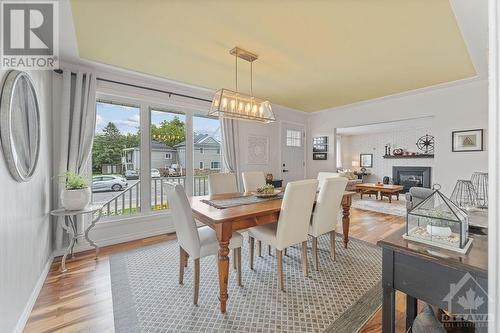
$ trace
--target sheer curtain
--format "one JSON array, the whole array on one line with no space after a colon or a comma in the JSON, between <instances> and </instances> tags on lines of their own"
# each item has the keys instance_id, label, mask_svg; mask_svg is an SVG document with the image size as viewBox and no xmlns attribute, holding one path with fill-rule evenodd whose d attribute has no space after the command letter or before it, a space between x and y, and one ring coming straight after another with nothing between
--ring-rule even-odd
<instances>
[{"instance_id":1,"label":"sheer curtain","mask_svg":"<svg viewBox=\"0 0 500 333\"><path fill-rule=\"evenodd\" d=\"M336 138L336 168L341 168L342 166L342 157L341 144L341 140L342 140L340 135L337 135Z\"/></svg>"},{"instance_id":2,"label":"sheer curtain","mask_svg":"<svg viewBox=\"0 0 500 333\"><path fill-rule=\"evenodd\" d=\"M88 73L77 72L76 75L69 70L64 70L62 76L62 83L59 97L60 103L58 118L59 121L54 129L54 139L55 175L57 178L66 171L68 171L83 175L89 171L88 164L92 148L95 128L95 119L96 115L95 106L95 99L96 79L94 74ZM63 246L65 233L61 227L57 224L55 236L55 246L58 250ZM55 199L56 207L60 207L60 192L62 188L60 182L55 182L55 192L57 196Z\"/></svg>"},{"instance_id":3,"label":"sheer curtain","mask_svg":"<svg viewBox=\"0 0 500 333\"><path fill-rule=\"evenodd\" d=\"M240 182L241 178L240 174L239 155L239 136L238 125L237 121L232 119L220 118L223 150L223 172L230 172L235 173L237 180L238 187L240 188Z\"/></svg>"}]
</instances>

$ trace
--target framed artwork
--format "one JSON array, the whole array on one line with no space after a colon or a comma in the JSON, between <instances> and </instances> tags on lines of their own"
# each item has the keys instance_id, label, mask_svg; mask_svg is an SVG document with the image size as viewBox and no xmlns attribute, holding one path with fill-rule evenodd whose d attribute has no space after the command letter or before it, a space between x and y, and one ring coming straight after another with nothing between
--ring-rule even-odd
<instances>
[{"instance_id":1,"label":"framed artwork","mask_svg":"<svg viewBox=\"0 0 500 333\"><path fill-rule=\"evenodd\" d=\"M313 153L313 160L327 160L327 153Z\"/></svg>"},{"instance_id":2,"label":"framed artwork","mask_svg":"<svg viewBox=\"0 0 500 333\"><path fill-rule=\"evenodd\" d=\"M368 168L372 168L373 166L373 154L360 154L360 167Z\"/></svg>"},{"instance_id":3,"label":"framed artwork","mask_svg":"<svg viewBox=\"0 0 500 333\"><path fill-rule=\"evenodd\" d=\"M249 135L247 142L247 164L257 165L261 165L268 164L269 160L269 138L265 136L259 136Z\"/></svg>"},{"instance_id":4,"label":"framed artwork","mask_svg":"<svg viewBox=\"0 0 500 333\"><path fill-rule=\"evenodd\" d=\"M477 129L473 130L453 131L452 134L452 152L458 152L479 151L483 151L483 129Z\"/></svg>"},{"instance_id":5,"label":"framed artwork","mask_svg":"<svg viewBox=\"0 0 500 333\"><path fill-rule=\"evenodd\" d=\"M318 152L322 152L327 153L328 151L328 137L326 136L322 136L324 137L314 137L313 140L313 153Z\"/></svg>"}]
</instances>

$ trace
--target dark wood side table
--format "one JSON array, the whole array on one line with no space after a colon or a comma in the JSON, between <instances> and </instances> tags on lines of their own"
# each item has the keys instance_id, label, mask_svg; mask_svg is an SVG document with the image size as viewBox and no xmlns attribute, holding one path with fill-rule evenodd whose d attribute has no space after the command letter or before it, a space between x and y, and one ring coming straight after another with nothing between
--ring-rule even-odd
<instances>
[{"instance_id":1,"label":"dark wood side table","mask_svg":"<svg viewBox=\"0 0 500 333\"><path fill-rule=\"evenodd\" d=\"M468 254L462 254L402 239L404 228L376 244L383 249L383 272L382 276L383 292L382 317L382 329L384 333L395 333L395 291L398 290L406 294L406 330L410 329L417 314L417 299L457 315L466 315L468 321L473 321L483 315L487 315L487 284L487 253L488 247L486 235L470 235L474 239ZM487 322L478 321L474 323L476 332L487 332Z\"/></svg>"}]
</instances>

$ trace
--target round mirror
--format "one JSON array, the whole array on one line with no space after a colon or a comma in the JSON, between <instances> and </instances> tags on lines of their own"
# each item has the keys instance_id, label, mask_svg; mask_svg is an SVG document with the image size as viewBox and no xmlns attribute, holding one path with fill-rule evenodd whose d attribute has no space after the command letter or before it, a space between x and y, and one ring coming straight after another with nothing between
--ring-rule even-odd
<instances>
[{"instance_id":1,"label":"round mirror","mask_svg":"<svg viewBox=\"0 0 500 333\"><path fill-rule=\"evenodd\" d=\"M2 90L0 106L0 136L3 150L8 166L9 170L14 178L19 181L26 181L30 179L34 172L36 167L39 153L40 137L40 124L39 107L35 90L28 73L14 70L8 73L4 82Z\"/></svg>"}]
</instances>

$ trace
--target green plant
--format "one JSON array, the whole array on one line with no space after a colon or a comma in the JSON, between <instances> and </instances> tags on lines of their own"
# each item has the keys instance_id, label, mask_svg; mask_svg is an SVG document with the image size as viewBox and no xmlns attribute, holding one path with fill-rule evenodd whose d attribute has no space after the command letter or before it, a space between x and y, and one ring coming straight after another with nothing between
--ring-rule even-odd
<instances>
[{"instance_id":1,"label":"green plant","mask_svg":"<svg viewBox=\"0 0 500 333\"><path fill-rule=\"evenodd\" d=\"M70 190L83 189L88 187L88 182L86 178L76 174L72 172L66 172L65 174L64 172L65 186L66 190Z\"/></svg>"}]
</instances>

